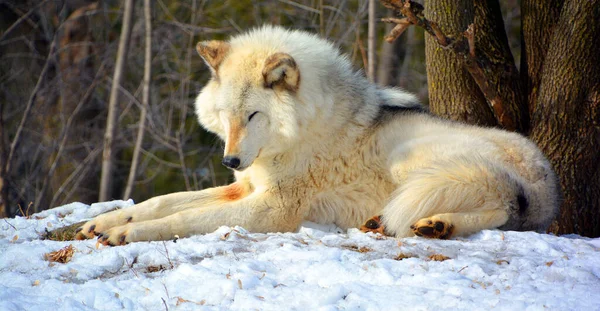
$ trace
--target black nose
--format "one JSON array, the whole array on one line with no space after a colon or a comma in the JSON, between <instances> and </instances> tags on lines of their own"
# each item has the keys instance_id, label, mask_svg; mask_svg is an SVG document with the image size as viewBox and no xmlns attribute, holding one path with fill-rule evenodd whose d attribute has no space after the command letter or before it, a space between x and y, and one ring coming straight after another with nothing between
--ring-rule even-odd
<instances>
[{"instance_id":1,"label":"black nose","mask_svg":"<svg viewBox=\"0 0 600 311\"><path fill-rule=\"evenodd\" d=\"M227 167L233 169L235 169L239 167L241 162L239 158L234 156L225 156L222 161L222 164Z\"/></svg>"}]
</instances>

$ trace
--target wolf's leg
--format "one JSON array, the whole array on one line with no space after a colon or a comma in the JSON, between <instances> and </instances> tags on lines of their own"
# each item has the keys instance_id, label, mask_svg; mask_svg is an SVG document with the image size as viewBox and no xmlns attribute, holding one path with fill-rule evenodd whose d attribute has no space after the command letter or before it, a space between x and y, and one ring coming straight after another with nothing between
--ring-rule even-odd
<instances>
[{"instance_id":1,"label":"wolf's leg","mask_svg":"<svg viewBox=\"0 0 600 311\"><path fill-rule=\"evenodd\" d=\"M418 220L415 224L411 225L411 229L415 235L430 238L448 239L453 236L463 236L478 232L480 230L497 228L507 222L509 216L506 211L501 209L492 210L476 212L454 213L449 213L439 214Z\"/></svg>"},{"instance_id":2,"label":"wolf's leg","mask_svg":"<svg viewBox=\"0 0 600 311\"><path fill-rule=\"evenodd\" d=\"M235 202L198 209L191 209L179 212L162 218L140 222L128 223L124 225L112 228L100 234L99 241L106 245L122 245L130 242L141 241L165 240L172 239L176 236L187 237L196 234L202 234L212 232L220 226L241 226L253 232L287 232L296 230L302 221L307 206L289 206L289 204L281 204L281 200L262 196L251 195L254 198L249 197ZM298 202L296 199L289 202Z\"/></svg>"},{"instance_id":3,"label":"wolf's leg","mask_svg":"<svg viewBox=\"0 0 600 311\"><path fill-rule=\"evenodd\" d=\"M221 204L240 199L248 195L251 186L238 182L226 186L211 188L199 191L181 192L164 195L152 198L128 208L121 209L104 214L98 216L84 224L80 229L76 237L78 239L92 238L95 234L105 231L113 227L120 226L128 223L144 221L161 218L172 214L192 208L200 208L217 204Z\"/></svg>"}]
</instances>

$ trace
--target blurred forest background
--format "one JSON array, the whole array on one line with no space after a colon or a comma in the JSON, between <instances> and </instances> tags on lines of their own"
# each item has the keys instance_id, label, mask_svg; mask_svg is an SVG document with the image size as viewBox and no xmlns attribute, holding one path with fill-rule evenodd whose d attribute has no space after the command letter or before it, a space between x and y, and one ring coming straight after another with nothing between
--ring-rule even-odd
<instances>
[{"instance_id":1,"label":"blurred forest background","mask_svg":"<svg viewBox=\"0 0 600 311\"><path fill-rule=\"evenodd\" d=\"M133 1L130 33L123 38L128 44L124 54L122 76L114 76L120 40L127 20L126 1L44 0L0 0L0 187L2 191L0 214L7 216L28 214L75 201L90 203L106 199L133 199L138 202L160 194L211 187L229 182L231 173L220 166L222 144L198 125L193 109L194 98L211 75L195 51L196 42L209 39L223 39L263 24L275 24L318 33L336 43L342 51L350 55L356 68L364 68L377 84L398 86L416 94L425 104L438 102L428 85L426 62L426 35L422 28L410 27L391 45L382 39L394 27L378 20L395 15L379 3L369 9L369 0L273 0L217 1L185 0ZM515 64L522 63L522 8L532 1L509 0L500 2L502 31ZM100 194L104 144L112 92L114 91L114 128L111 179L104 195ZM148 95L144 96L144 70L151 70ZM377 21L369 38L369 15ZM505 126L467 119L463 121L493 126ZM146 52L146 34L150 35L151 49ZM151 18L151 32L147 31L146 16ZM563 1L543 1L561 7ZM462 10L449 10L457 17ZM527 134L529 129L513 128ZM146 53L151 55L146 65ZM470 1L456 1L457 5Z\"/></svg>"}]
</instances>

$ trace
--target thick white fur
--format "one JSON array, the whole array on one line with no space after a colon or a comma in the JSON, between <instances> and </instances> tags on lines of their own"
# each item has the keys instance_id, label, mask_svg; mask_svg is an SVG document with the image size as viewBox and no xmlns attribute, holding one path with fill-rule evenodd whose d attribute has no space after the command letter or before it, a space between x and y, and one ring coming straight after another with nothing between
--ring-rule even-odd
<instances>
[{"instance_id":1,"label":"thick white fur","mask_svg":"<svg viewBox=\"0 0 600 311\"><path fill-rule=\"evenodd\" d=\"M413 236L410 225L423 220L442 221L454 227L453 235L465 235L484 229L497 227L520 230L543 230L549 225L558 208L559 191L555 175L546 159L533 143L518 134L466 125L444 120L419 111L420 106L415 97L396 89L381 89L368 82L332 44L311 34L266 26L231 39L222 61L213 68L214 76L201 92L195 103L200 124L226 141L225 156L239 157L241 165L235 173L236 181L233 185L193 192L183 192L153 198L130 208L102 215L84 225L82 234L87 237L100 232L108 243L117 244L134 241L168 239L210 232L222 225L240 225L255 232L294 231L303 220L335 224L343 228L357 227L371 216L382 214L386 230L400 237ZM265 85L263 71L266 59L276 53L284 53L295 60L299 82L296 89ZM258 112L249 122L249 115Z\"/></svg>"}]
</instances>

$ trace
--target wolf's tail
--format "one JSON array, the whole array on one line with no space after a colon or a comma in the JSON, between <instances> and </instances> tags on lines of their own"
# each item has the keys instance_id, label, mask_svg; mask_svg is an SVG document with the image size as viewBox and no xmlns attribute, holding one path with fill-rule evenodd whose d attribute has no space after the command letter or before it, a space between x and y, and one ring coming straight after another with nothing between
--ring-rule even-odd
<instances>
[{"instance_id":1,"label":"wolf's tail","mask_svg":"<svg viewBox=\"0 0 600 311\"><path fill-rule=\"evenodd\" d=\"M440 214L455 213L467 213L493 211L504 211L506 222L492 225L511 230L543 230L551 223L558 205L552 191L544 180L532 183L528 182L511 170L482 158L470 156L441 161L410 172L406 179L396 191L382 213L385 230L399 237L413 236L410 226L420 219ZM482 224L468 224L469 221L462 221L474 231L489 228ZM470 228L460 228L459 232L468 233Z\"/></svg>"}]
</instances>

